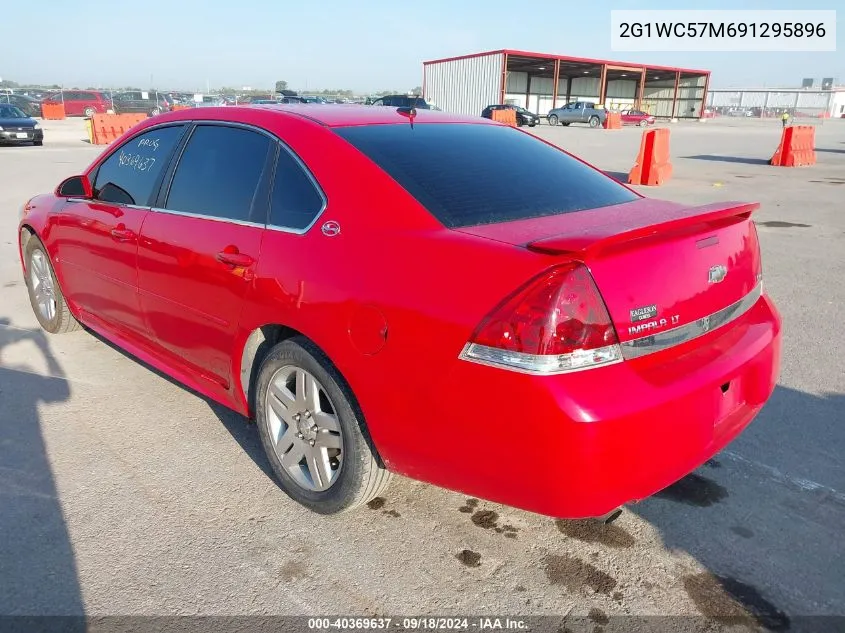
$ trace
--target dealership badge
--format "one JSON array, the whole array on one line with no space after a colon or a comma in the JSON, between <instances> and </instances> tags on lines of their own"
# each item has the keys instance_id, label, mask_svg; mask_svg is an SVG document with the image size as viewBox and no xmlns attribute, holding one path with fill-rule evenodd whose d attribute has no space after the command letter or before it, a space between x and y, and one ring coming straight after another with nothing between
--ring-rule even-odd
<instances>
[{"instance_id":1,"label":"dealership badge","mask_svg":"<svg viewBox=\"0 0 845 633\"><path fill-rule=\"evenodd\" d=\"M630 312L630 318L631 322L643 321L655 317L657 314L657 307L655 303L654 305L645 306L633 309Z\"/></svg>"}]
</instances>

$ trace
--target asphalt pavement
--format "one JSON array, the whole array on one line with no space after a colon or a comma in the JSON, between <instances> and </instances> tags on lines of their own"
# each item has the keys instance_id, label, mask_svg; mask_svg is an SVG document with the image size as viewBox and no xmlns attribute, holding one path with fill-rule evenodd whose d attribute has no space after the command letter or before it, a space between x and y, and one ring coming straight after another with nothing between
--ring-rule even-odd
<instances>
[{"instance_id":1,"label":"asphalt pavement","mask_svg":"<svg viewBox=\"0 0 845 633\"><path fill-rule=\"evenodd\" d=\"M845 386L843 318L845 295L845 121L818 122L815 167L774 169L767 164L781 133L777 121L714 121L671 125L672 181L660 188L639 188L648 195L696 204L721 200L757 200L763 205L756 217L764 256L764 283L784 317L782 377L770 402L749 429L711 462L663 493L630 507L613 525L557 521L398 477L382 499L355 513L329 518L312 514L288 499L275 485L255 430L245 419L185 389L84 330L54 337L41 331L30 308L18 260L16 230L20 206L33 194L50 190L64 177L78 173L102 150L86 143L82 121L47 122L44 147L0 147L0 614L156 615L497 614L579 616L599 627L616 615L690 615L703 624L725 616L731 624L801 630L806 615L845 615ZM611 131L541 126L533 131L621 178L630 169L639 147L640 129Z\"/></svg>"}]
</instances>

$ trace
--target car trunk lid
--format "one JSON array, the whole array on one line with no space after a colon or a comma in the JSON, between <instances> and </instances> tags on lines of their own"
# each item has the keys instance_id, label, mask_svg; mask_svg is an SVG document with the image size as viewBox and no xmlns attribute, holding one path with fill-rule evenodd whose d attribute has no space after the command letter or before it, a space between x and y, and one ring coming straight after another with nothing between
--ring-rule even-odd
<instances>
[{"instance_id":1,"label":"car trunk lid","mask_svg":"<svg viewBox=\"0 0 845 633\"><path fill-rule=\"evenodd\" d=\"M754 290L760 279L760 261L757 237L750 216L759 205L755 203L726 202L693 207L662 201L641 199L633 202L603 208L505 223L466 227L456 230L485 238L512 244L553 259L582 261L587 265L605 301L621 342L637 339L695 322L736 303Z\"/></svg>"}]
</instances>

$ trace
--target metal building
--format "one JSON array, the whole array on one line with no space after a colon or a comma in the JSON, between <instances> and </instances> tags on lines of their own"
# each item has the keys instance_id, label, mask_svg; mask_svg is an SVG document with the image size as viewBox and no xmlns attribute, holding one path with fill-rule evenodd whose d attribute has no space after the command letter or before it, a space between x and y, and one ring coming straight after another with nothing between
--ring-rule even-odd
<instances>
[{"instance_id":1,"label":"metal building","mask_svg":"<svg viewBox=\"0 0 845 633\"><path fill-rule=\"evenodd\" d=\"M797 118L816 117L814 118L845 117L845 89L832 88L829 90L749 88L751 89L711 89L707 97L707 109L716 115L761 117L780 117L785 111Z\"/></svg>"},{"instance_id":2,"label":"metal building","mask_svg":"<svg viewBox=\"0 0 845 633\"><path fill-rule=\"evenodd\" d=\"M509 50L499 50L423 62L423 94L426 100L446 111L468 115L479 115L486 105L512 103L544 116L551 109L576 100L588 100L612 109L638 108L659 117L674 118L700 118L706 97L711 71L647 65Z\"/></svg>"}]
</instances>

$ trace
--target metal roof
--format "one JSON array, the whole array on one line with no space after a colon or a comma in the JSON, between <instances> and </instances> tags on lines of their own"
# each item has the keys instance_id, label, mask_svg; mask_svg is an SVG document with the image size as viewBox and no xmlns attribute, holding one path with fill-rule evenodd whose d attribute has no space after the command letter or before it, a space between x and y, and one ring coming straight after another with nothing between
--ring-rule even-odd
<instances>
[{"instance_id":1,"label":"metal roof","mask_svg":"<svg viewBox=\"0 0 845 633\"><path fill-rule=\"evenodd\" d=\"M494 54L506 54L510 56L526 57L541 60L559 60L577 64L626 66L639 69L678 72L700 75L709 75L711 71L705 70L684 68L629 62L577 57L571 56L541 53L509 49L496 50L426 61L422 63L426 65L471 58Z\"/></svg>"}]
</instances>

